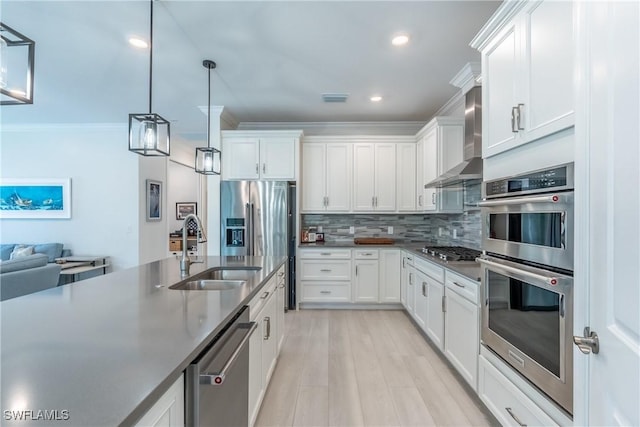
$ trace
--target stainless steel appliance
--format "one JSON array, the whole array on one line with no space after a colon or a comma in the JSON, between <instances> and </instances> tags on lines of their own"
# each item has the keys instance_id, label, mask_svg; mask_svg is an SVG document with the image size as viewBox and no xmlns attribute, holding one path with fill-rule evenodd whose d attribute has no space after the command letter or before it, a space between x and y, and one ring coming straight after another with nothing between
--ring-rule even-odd
<instances>
[{"instance_id":1,"label":"stainless steel appliance","mask_svg":"<svg viewBox=\"0 0 640 427\"><path fill-rule=\"evenodd\" d=\"M573 367L572 348L573 306L573 164L567 164L552 168L483 183L484 200L480 203L483 225L482 248L484 253L478 260L481 265L481 288L484 301L482 309L482 343L498 355L569 413L573 413Z\"/></svg>"},{"instance_id":2,"label":"stainless steel appliance","mask_svg":"<svg viewBox=\"0 0 640 427\"><path fill-rule=\"evenodd\" d=\"M444 261L474 261L481 255L480 251L468 248L456 246L426 246L420 250L425 254L426 254Z\"/></svg>"},{"instance_id":3,"label":"stainless steel appliance","mask_svg":"<svg viewBox=\"0 0 640 427\"><path fill-rule=\"evenodd\" d=\"M288 308L295 308L295 217L295 183L271 181L221 181L221 256L269 256L286 255L290 258L288 264L287 303Z\"/></svg>"},{"instance_id":4,"label":"stainless steel appliance","mask_svg":"<svg viewBox=\"0 0 640 427\"><path fill-rule=\"evenodd\" d=\"M254 322L249 322L249 308L245 305L242 309L216 337L205 351L187 367L185 377L185 418L187 427L212 426L220 426L231 427L248 425L248 404L249 340L251 335L258 325Z\"/></svg>"}]
</instances>

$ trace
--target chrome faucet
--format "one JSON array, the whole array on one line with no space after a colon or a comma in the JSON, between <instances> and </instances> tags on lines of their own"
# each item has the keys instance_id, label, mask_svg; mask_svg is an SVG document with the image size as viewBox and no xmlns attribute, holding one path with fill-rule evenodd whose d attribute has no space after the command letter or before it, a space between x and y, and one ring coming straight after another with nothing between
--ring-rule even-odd
<instances>
[{"instance_id":1,"label":"chrome faucet","mask_svg":"<svg viewBox=\"0 0 640 427\"><path fill-rule=\"evenodd\" d=\"M187 276L189 273L189 268L191 264L196 263L202 263L205 261L193 261L189 258L187 250L188 250L187 245L188 223L190 219L195 219L197 226L197 243L205 243L207 240L205 231L200 219L194 214L188 214L184 219L182 231L182 257L180 261L180 271L182 276Z\"/></svg>"}]
</instances>

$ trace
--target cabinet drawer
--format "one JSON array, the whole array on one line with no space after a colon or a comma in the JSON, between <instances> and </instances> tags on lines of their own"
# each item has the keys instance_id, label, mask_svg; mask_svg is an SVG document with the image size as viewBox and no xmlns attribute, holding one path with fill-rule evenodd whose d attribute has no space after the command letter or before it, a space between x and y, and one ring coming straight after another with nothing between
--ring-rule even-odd
<instances>
[{"instance_id":1,"label":"cabinet drawer","mask_svg":"<svg viewBox=\"0 0 640 427\"><path fill-rule=\"evenodd\" d=\"M421 258L422 257L414 257L414 267L441 283L444 283L444 268Z\"/></svg>"},{"instance_id":2,"label":"cabinet drawer","mask_svg":"<svg viewBox=\"0 0 640 427\"><path fill-rule=\"evenodd\" d=\"M302 259L351 259L351 249L305 249L299 251L299 257Z\"/></svg>"},{"instance_id":3,"label":"cabinet drawer","mask_svg":"<svg viewBox=\"0 0 640 427\"><path fill-rule=\"evenodd\" d=\"M262 288L252 299L249 303L250 318L253 322L258 315L267 301L269 301L270 297L275 294L277 282L276 276L272 276L266 284Z\"/></svg>"},{"instance_id":4,"label":"cabinet drawer","mask_svg":"<svg viewBox=\"0 0 640 427\"><path fill-rule=\"evenodd\" d=\"M301 301L306 302L351 302L351 291L349 283L343 284L328 284L321 282L302 282L302 297Z\"/></svg>"},{"instance_id":5,"label":"cabinet drawer","mask_svg":"<svg viewBox=\"0 0 640 427\"><path fill-rule=\"evenodd\" d=\"M481 399L487 406L500 423L501 425L518 427L522 425L537 426L558 426L546 413L525 395L507 378L484 357L480 356L479 369L479 387L478 394Z\"/></svg>"},{"instance_id":6,"label":"cabinet drawer","mask_svg":"<svg viewBox=\"0 0 640 427\"><path fill-rule=\"evenodd\" d=\"M317 260L302 260L300 264L300 274L301 280L320 280L324 281L333 280L351 280L351 261L349 260L342 261L338 260L333 261Z\"/></svg>"},{"instance_id":7,"label":"cabinet drawer","mask_svg":"<svg viewBox=\"0 0 640 427\"><path fill-rule=\"evenodd\" d=\"M479 288L480 284L462 276L447 270L445 283L446 287L469 301L476 305L478 305Z\"/></svg>"},{"instance_id":8,"label":"cabinet drawer","mask_svg":"<svg viewBox=\"0 0 640 427\"><path fill-rule=\"evenodd\" d=\"M354 259L378 259L379 255L379 251L377 250L357 249L353 251L354 253Z\"/></svg>"}]
</instances>

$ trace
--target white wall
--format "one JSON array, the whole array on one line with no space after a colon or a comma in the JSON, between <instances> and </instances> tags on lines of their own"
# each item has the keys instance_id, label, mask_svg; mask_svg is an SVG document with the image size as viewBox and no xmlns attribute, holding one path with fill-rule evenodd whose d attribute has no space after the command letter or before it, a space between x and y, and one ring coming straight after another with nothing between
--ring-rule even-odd
<instances>
[{"instance_id":1,"label":"white wall","mask_svg":"<svg viewBox=\"0 0 640 427\"><path fill-rule=\"evenodd\" d=\"M135 155L138 159L139 164L137 181L137 185L139 189L138 201L139 211L139 227L138 234L139 238L138 253L138 257L139 265L168 257L168 231L167 220L169 213L167 202L167 167L168 159L165 157L144 157ZM146 179L150 179L162 182L161 221L147 221L146 192Z\"/></svg>"},{"instance_id":2,"label":"white wall","mask_svg":"<svg viewBox=\"0 0 640 427\"><path fill-rule=\"evenodd\" d=\"M203 206L199 200L199 175L194 170L193 166L189 167L173 161L168 161L167 180L168 184L167 189L167 216L168 228L170 232L181 229L184 221L176 219L176 210L175 212L176 203L183 202L197 202L197 213L200 217ZM168 250L168 242L167 244L167 252Z\"/></svg>"},{"instance_id":3,"label":"white wall","mask_svg":"<svg viewBox=\"0 0 640 427\"><path fill-rule=\"evenodd\" d=\"M26 127L3 126L1 134L0 161L2 178L71 178L71 190L72 208L71 219L39 220L0 219L0 241L4 243L34 243L59 242L78 255L106 255L111 257L114 270L138 265L138 231L139 215L138 156L127 151L127 128L123 125L41 125Z\"/></svg>"}]
</instances>

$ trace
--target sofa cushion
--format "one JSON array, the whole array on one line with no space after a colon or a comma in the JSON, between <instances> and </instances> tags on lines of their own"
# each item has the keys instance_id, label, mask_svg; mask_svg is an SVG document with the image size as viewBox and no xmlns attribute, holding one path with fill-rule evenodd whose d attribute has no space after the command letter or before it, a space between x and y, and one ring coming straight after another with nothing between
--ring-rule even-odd
<instances>
[{"instance_id":1,"label":"sofa cushion","mask_svg":"<svg viewBox=\"0 0 640 427\"><path fill-rule=\"evenodd\" d=\"M33 254L33 246L21 245L16 245L13 250L10 256L10 260L23 257L28 256Z\"/></svg>"},{"instance_id":2,"label":"sofa cushion","mask_svg":"<svg viewBox=\"0 0 640 427\"><path fill-rule=\"evenodd\" d=\"M11 243L13 244L1 244L0 247L0 260L6 261L5 260L10 260L10 256L16 244Z\"/></svg>"},{"instance_id":3,"label":"sofa cushion","mask_svg":"<svg viewBox=\"0 0 640 427\"><path fill-rule=\"evenodd\" d=\"M55 262L55 258L61 258L63 249L63 244L59 243L47 243L45 244L38 244L34 246L33 253L39 253L44 254L48 256L48 262Z\"/></svg>"},{"instance_id":4,"label":"sofa cushion","mask_svg":"<svg viewBox=\"0 0 640 427\"><path fill-rule=\"evenodd\" d=\"M4 261L0 262L0 274L32 268L41 267L47 265L48 261L48 257L44 254L35 254L27 256L21 257L12 260Z\"/></svg>"}]
</instances>

